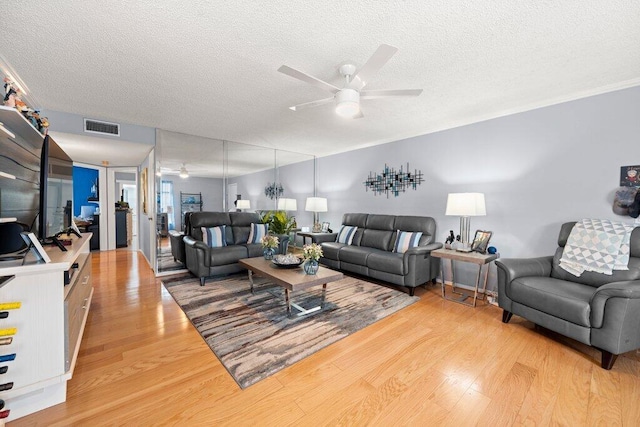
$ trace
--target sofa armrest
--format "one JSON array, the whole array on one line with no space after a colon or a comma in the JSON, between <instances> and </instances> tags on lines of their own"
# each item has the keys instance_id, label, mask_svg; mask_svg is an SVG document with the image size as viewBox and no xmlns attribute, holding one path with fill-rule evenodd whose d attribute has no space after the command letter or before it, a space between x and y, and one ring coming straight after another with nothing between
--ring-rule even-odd
<instances>
[{"instance_id":1,"label":"sofa armrest","mask_svg":"<svg viewBox=\"0 0 640 427\"><path fill-rule=\"evenodd\" d=\"M404 256L405 260L408 256L415 255L424 255L425 257L429 255L431 251L444 247L442 243L435 242L424 246L419 246L411 248L404 252Z\"/></svg>"},{"instance_id":2,"label":"sofa armrest","mask_svg":"<svg viewBox=\"0 0 640 427\"><path fill-rule=\"evenodd\" d=\"M332 242L336 241L337 235L337 233L330 233L328 234L316 235L312 237L312 242L317 244L321 244L323 242Z\"/></svg>"},{"instance_id":3,"label":"sofa armrest","mask_svg":"<svg viewBox=\"0 0 640 427\"><path fill-rule=\"evenodd\" d=\"M202 241L196 240L189 236L185 236L183 239L185 246L195 249L198 253L198 262L202 264L205 267L210 267L209 247Z\"/></svg>"},{"instance_id":4,"label":"sofa armrest","mask_svg":"<svg viewBox=\"0 0 640 427\"><path fill-rule=\"evenodd\" d=\"M517 278L530 276L545 277L549 277L551 273L553 257L548 255L547 257L529 258L496 259L495 263L497 267L498 281L498 303L500 307L507 311L511 312L512 308L512 301L509 294L509 284Z\"/></svg>"},{"instance_id":5,"label":"sofa armrest","mask_svg":"<svg viewBox=\"0 0 640 427\"><path fill-rule=\"evenodd\" d=\"M551 273L553 256L546 256L548 257L528 258L497 259L495 262L496 266L503 272L507 284L520 277L536 276L539 277L549 277Z\"/></svg>"},{"instance_id":6,"label":"sofa armrest","mask_svg":"<svg viewBox=\"0 0 640 427\"><path fill-rule=\"evenodd\" d=\"M623 281L606 284L599 287L590 300L591 311L590 319L592 328L601 328L603 324L605 308L607 301L611 298L640 299L640 280L636 280L632 281Z\"/></svg>"}]
</instances>

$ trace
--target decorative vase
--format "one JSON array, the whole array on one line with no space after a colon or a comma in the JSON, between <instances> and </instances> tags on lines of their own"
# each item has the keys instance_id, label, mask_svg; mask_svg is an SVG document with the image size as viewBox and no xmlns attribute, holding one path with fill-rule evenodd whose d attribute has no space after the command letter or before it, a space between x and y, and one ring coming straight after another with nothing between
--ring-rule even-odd
<instances>
[{"instance_id":1,"label":"decorative vase","mask_svg":"<svg viewBox=\"0 0 640 427\"><path fill-rule=\"evenodd\" d=\"M310 259L308 259L304 264L303 269L304 267L304 270L307 275L315 275L317 272L319 268L319 264L318 260Z\"/></svg>"},{"instance_id":2,"label":"decorative vase","mask_svg":"<svg viewBox=\"0 0 640 427\"><path fill-rule=\"evenodd\" d=\"M263 253L264 259L268 260L272 260L276 251L276 248L264 248Z\"/></svg>"}]
</instances>

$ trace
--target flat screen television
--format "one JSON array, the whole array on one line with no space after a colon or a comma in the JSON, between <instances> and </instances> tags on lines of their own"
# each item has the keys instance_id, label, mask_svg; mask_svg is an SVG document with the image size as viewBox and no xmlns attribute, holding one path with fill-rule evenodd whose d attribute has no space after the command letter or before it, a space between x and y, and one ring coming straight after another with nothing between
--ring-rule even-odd
<instances>
[{"instance_id":1,"label":"flat screen television","mask_svg":"<svg viewBox=\"0 0 640 427\"><path fill-rule=\"evenodd\" d=\"M40 186L38 220L38 236L40 240L45 241L51 236L68 228L71 224L73 212L72 206L73 194L73 161L48 134L44 139L40 160Z\"/></svg>"}]
</instances>

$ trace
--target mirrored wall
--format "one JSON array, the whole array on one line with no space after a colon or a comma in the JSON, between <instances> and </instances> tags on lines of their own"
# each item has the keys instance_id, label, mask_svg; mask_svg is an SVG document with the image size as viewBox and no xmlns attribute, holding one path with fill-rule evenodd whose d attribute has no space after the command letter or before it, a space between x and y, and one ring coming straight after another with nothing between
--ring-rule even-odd
<instances>
[{"instance_id":1,"label":"mirrored wall","mask_svg":"<svg viewBox=\"0 0 640 427\"><path fill-rule=\"evenodd\" d=\"M239 209L252 212L277 209L279 199L284 198L296 200L295 207L287 213L295 217L299 226L312 226L313 214L304 210L306 198L314 195L315 181L314 156L233 142L199 137L166 131L158 130L156 140L156 168L157 208L156 241L157 261L156 272L162 275L185 269L184 265L175 259L171 249L172 235L182 232L185 212L200 211L234 211Z\"/></svg>"}]
</instances>

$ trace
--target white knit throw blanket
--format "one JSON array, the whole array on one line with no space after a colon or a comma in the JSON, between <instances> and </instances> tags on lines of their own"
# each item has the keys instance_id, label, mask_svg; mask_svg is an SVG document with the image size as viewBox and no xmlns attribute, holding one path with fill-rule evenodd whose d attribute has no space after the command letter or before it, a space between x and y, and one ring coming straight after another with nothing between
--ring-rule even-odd
<instances>
[{"instance_id":1,"label":"white knit throw blanket","mask_svg":"<svg viewBox=\"0 0 640 427\"><path fill-rule=\"evenodd\" d=\"M585 271L592 271L612 276L613 270L628 270L628 265L630 248L629 243L634 226L629 224L607 220L583 219L573 227L566 244L560 262L560 267L578 277Z\"/></svg>"}]
</instances>

